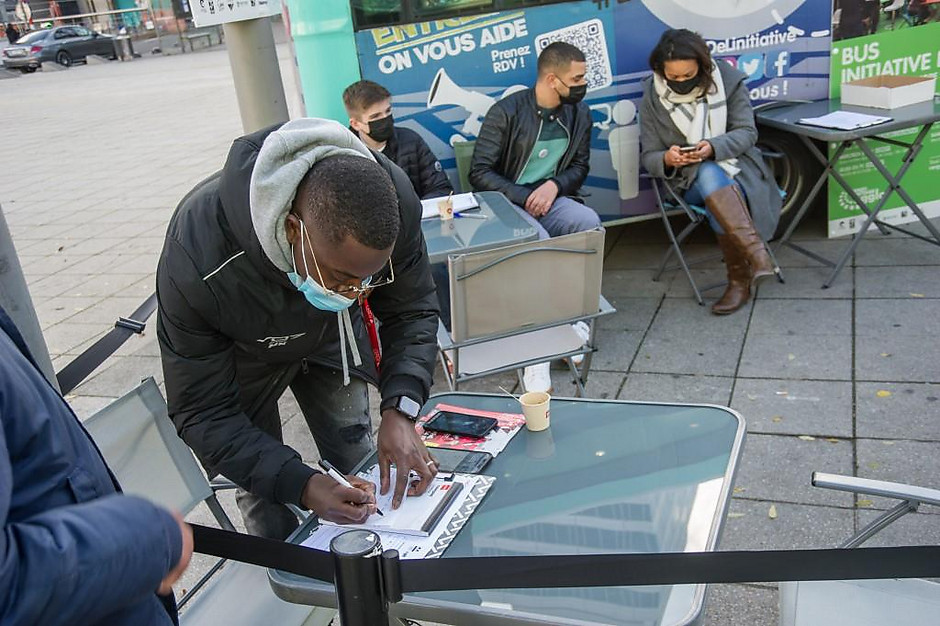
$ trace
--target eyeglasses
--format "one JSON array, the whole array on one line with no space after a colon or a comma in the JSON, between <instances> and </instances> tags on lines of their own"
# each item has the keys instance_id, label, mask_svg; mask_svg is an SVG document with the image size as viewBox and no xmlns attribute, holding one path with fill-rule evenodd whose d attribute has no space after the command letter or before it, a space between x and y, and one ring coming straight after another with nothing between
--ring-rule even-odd
<instances>
[{"instance_id":1,"label":"eyeglasses","mask_svg":"<svg viewBox=\"0 0 940 626\"><path fill-rule=\"evenodd\" d=\"M392 284L395 280L394 271L390 256L387 263L388 273L382 271L383 277L374 282L375 275L368 276L361 280L359 286L349 285L342 285L332 289L326 286L307 232L303 220L298 218L301 225L301 230L310 250L315 269L318 275L320 285L329 293L351 298L356 298L367 295L374 289ZM306 266L305 248L302 244L302 256L305 266L305 270L309 276L309 271Z\"/></svg>"}]
</instances>

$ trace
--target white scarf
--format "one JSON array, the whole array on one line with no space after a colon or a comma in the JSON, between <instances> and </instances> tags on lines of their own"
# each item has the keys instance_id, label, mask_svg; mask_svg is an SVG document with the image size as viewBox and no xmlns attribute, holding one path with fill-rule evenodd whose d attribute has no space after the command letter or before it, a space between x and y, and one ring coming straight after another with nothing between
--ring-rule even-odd
<instances>
[{"instance_id":1,"label":"white scarf","mask_svg":"<svg viewBox=\"0 0 940 626\"><path fill-rule=\"evenodd\" d=\"M721 135L727 132L727 105L724 87L719 69L714 65L711 74L714 88L705 94L700 86L685 95L674 92L662 76L654 72L653 77L655 91L677 129L685 136L687 145L697 145L700 141ZM731 158L716 162L729 176L734 177L741 170L736 166L737 158Z\"/></svg>"}]
</instances>

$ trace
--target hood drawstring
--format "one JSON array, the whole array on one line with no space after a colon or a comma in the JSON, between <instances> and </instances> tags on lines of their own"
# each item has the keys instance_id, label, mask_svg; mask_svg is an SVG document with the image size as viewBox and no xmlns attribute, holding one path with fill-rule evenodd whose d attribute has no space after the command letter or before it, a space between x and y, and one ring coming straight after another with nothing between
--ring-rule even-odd
<instances>
[{"instance_id":1,"label":"hood drawstring","mask_svg":"<svg viewBox=\"0 0 940 626\"><path fill-rule=\"evenodd\" d=\"M355 366L360 366L362 362L359 350L348 309L344 309L337 313L339 330L339 338L343 370L343 383L345 387L350 383L349 368L346 346L348 342Z\"/></svg>"}]
</instances>

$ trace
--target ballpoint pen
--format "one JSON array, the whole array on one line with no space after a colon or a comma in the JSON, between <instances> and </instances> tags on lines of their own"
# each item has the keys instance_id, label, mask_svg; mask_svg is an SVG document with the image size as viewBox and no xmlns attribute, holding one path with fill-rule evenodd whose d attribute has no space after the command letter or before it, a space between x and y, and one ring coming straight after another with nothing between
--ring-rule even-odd
<instances>
[{"instance_id":1,"label":"ballpoint pen","mask_svg":"<svg viewBox=\"0 0 940 626\"><path fill-rule=\"evenodd\" d=\"M469 214L459 213L455 213L454 218L467 218L487 220L487 215Z\"/></svg>"},{"instance_id":2,"label":"ballpoint pen","mask_svg":"<svg viewBox=\"0 0 940 626\"><path fill-rule=\"evenodd\" d=\"M354 488L348 481L332 464L325 460L321 460L317 462L326 475L330 476L334 481L343 486L349 488ZM385 517L381 510L376 507L376 513L379 515Z\"/></svg>"}]
</instances>

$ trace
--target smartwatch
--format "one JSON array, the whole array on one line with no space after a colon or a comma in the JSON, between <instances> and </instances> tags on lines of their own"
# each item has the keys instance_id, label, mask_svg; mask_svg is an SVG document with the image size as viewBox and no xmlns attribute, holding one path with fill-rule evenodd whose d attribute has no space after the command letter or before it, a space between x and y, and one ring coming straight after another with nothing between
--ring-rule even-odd
<instances>
[{"instance_id":1,"label":"smartwatch","mask_svg":"<svg viewBox=\"0 0 940 626\"><path fill-rule=\"evenodd\" d=\"M391 397L382 402L380 409L385 410L389 408L393 408L413 421L417 420L421 406L418 402L406 396Z\"/></svg>"}]
</instances>

